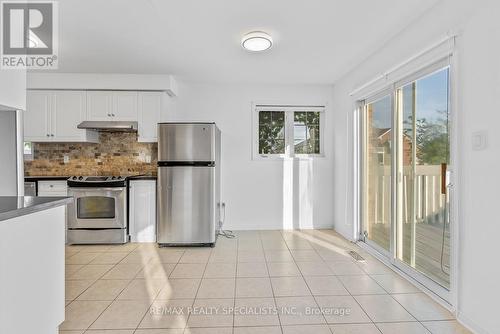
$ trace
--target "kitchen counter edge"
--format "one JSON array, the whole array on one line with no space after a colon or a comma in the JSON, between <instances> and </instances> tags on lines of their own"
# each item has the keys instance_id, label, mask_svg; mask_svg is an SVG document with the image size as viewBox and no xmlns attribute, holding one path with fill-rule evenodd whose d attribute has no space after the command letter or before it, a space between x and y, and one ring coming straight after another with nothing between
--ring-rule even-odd
<instances>
[{"instance_id":1,"label":"kitchen counter edge","mask_svg":"<svg viewBox=\"0 0 500 334\"><path fill-rule=\"evenodd\" d=\"M72 203L73 199L72 197L51 197L13 196L0 196L0 222L26 215L50 209Z\"/></svg>"},{"instance_id":2,"label":"kitchen counter edge","mask_svg":"<svg viewBox=\"0 0 500 334\"><path fill-rule=\"evenodd\" d=\"M64 181L68 179L70 177L68 176L25 176L24 178L25 182L31 182L44 181L48 181L63 180Z\"/></svg>"},{"instance_id":3,"label":"kitchen counter edge","mask_svg":"<svg viewBox=\"0 0 500 334\"><path fill-rule=\"evenodd\" d=\"M139 175L137 176L133 176L127 177L128 182L129 181L142 180L157 180L157 176L151 175Z\"/></svg>"}]
</instances>

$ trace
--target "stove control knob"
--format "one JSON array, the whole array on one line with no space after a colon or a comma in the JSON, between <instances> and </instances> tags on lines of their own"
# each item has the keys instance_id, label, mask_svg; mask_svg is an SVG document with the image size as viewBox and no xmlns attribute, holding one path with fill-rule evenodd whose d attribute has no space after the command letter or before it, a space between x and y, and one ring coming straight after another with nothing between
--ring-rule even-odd
<instances>
[{"instance_id":1,"label":"stove control knob","mask_svg":"<svg viewBox=\"0 0 500 334\"><path fill-rule=\"evenodd\" d=\"M114 176L112 176L111 179L114 180L117 178Z\"/></svg>"},{"instance_id":2,"label":"stove control knob","mask_svg":"<svg viewBox=\"0 0 500 334\"><path fill-rule=\"evenodd\" d=\"M77 176L73 176L72 179L75 180L77 179Z\"/></svg>"},{"instance_id":3,"label":"stove control knob","mask_svg":"<svg viewBox=\"0 0 500 334\"><path fill-rule=\"evenodd\" d=\"M122 179L122 177L120 176L118 176L117 179Z\"/></svg>"},{"instance_id":4,"label":"stove control knob","mask_svg":"<svg viewBox=\"0 0 500 334\"><path fill-rule=\"evenodd\" d=\"M79 176L78 178L79 180L83 180L83 176Z\"/></svg>"}]
</instances>

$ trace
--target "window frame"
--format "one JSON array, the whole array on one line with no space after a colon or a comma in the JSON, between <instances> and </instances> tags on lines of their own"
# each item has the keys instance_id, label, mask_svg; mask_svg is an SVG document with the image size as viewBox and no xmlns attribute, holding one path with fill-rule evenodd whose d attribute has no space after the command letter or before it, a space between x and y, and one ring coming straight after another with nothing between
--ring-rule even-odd
<instances>
[{"instance_id":1,"label":"window frame","mask_svg":"<svg viewBox=\"0 0 500 334\"><path fill-rule=\"evenodd\" d=\"M281 160L291 158L307 159L310 158L325 158L324 141L325 136L324 134L326 109L326 105L288 105L266 104L260 104L252 103L252 156L253 160ZM285 154L263 154L259 153L259 111L279 111L284 112L285 118ZM319 112L320 114L319 127L320 153L304 154L295 154L294 135L294 112Z\"/></svg>"}]
</instances>

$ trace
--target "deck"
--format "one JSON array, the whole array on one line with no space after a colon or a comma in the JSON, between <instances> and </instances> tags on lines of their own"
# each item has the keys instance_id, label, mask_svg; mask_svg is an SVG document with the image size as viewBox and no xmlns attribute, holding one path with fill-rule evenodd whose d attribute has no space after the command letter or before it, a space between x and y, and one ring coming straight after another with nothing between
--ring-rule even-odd
<instances>
[{"instance_id":1,"label":"deck","mask_svg":"<svg viewBox=\"0 0 500 334\"><path fill-rule=\"evenodd\" d=\"M420 223L416 227L416 246L415 265L416 269L425 274L445 287L449 287L449 281L450 237L449 226L446 227L444 239L443 272L441 264L441 249L443 234L442 226ZM374 224L372 226L370 239L381 246L387 249L389 248L389 239L390 233L387 232L387 224ZM411 230L411 224L404 224L403 260L408 264L410 260Z\"/></svg>"}]
</instances>

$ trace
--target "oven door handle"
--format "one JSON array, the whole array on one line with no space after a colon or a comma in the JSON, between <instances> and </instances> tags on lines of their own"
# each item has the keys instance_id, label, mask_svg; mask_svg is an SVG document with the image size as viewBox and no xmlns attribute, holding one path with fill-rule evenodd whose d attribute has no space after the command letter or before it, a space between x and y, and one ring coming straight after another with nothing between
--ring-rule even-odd
<instances>
[{"instance_id":1,"label":"oven door handle","mask_svg":"<svg viewBox=\"0 0 500 334\"><path fill-rule=\"evenodd\" d=\"M72 191L81 191L85 192L100 191L122 192L123 191L127 188L125 187L118 187L120 188L115 187L111 187L107 188L103 187L82 187L78 188L74 187L69 187L68 189Z\"/></svg>"}]
</instances>

